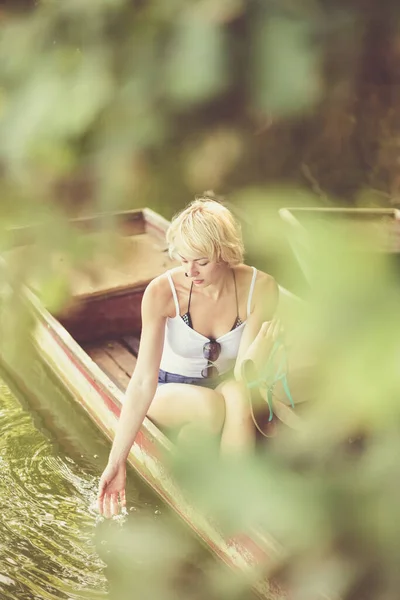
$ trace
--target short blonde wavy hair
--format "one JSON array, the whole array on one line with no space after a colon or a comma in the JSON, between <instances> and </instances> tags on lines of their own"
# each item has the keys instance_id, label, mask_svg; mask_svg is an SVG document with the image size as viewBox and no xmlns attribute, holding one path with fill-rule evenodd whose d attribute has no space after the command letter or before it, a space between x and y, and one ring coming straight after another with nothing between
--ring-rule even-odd
<instances>
[{"instance_id":1,"label":"short blonde wavy hair","mask_svg":"<svg viewBox=\"0 0 400 600\"><path fill-rule=\"evenodd\" d=\"M176 259L178 247L183 254L194 255L201 257L206 257L210 260L218 262L225 261L230 267L243 262L244 248L240 224L236 220L231 211L218 201L211 192L207 192L200 197L198 197L173 218L166 235L170 256Z\"/></svg>"}]
</instances>

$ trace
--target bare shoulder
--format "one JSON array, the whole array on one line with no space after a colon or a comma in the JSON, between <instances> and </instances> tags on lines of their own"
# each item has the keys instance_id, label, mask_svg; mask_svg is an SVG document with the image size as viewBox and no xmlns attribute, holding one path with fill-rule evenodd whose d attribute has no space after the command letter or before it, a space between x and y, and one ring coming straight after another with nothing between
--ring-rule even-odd
<instances>
[{"instance_id":1,"label":"bare shoulder","mask_svg":"<svg viewBox=\"0 0 400 600\"><path fill-rule=\"evenodd\" d=\"M275 279L269 274L259 270L257 270L253 294L252 295L250 313L262 311L262 320L269 320L275 312L278 303L279 289ZM241 265L237 267L245 286L249 289L249 284L252 280L254 273L253 268L246 265Z\"/></svg>"},{"instance_id":2,"label":"bare shoulder","mask_svg":"<svg viewBox=\"0 0 400 600\"><path fill-rule=\"evenodd\" d=\"M256 280L255 289L257 293L266 294L279 294L279 289L277 284L275 278L271 275L262 271L257 271L257 275Z\"/></svg>"},{"instance_id":3,"label":"bare shoulder","mask_svg":"<svg viewBox=\"0 0 400 600\"><path fill-rule=\"evenodd\" d=\"M143 297L142 306L144 310L147 308L164 317L173 316L174 312L174 302L171 288L166 272L153 279L147 286Z\"/></svg>"},{"instance_id":4,"label":"bare shoulder","mask_svg":"<svg viewBox=\"0 0 400 600\"><path fill-rule=\"evenodd\" d=\"M264 295L267 294L278 294L278 286L274 277L269 274L259 270L256 270L255 289L255 293ZM239 276L243 286L247 289L251 282L254 274L254 271L253 267L242 264L235 267L235 270Z\"/></svg>"},{"instance_id":5,"label":"bare shoulder","mask_svg":"<svg viewBox=\"0 0 400 600\"><path fill-rule=\"evenodd\" d=\"M257 275L253 297L252 307L252 311L261 308L263 315L263 320L269 320L275 312L278 304L279 294L279 288L273 276L261 271L257 271Z\"/></svg>"}]
</instances>

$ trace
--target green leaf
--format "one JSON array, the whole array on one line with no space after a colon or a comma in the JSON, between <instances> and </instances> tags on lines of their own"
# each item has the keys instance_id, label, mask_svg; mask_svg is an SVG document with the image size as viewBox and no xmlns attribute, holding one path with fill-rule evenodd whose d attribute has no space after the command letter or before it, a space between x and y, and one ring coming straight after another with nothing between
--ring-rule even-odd
<instances>
[{"instance_id":1,"label":"green leaf","mask_svg":"<svg viewBox=\"0 0 400 600\"><path fill-rule=\"evenodd\" d=\"M310 27L306 22L280 17L262 19L255 30L253 85L255 101L258 108L265 109L276 115L288 115L302 111L313 105L320 95L319 74L319 54L317 48L312 47L310 39Z\"/></svg>"},{"instance_id":2,"label":"green leaf","mask_svg":"<svg viewBox=\"0 0 400 600\"><path fill-rule=\"evenodd\" d=\"M10 160L23 160L44 147L43 140L52 141L70 139L85 132L109 98L112 89L111 82L104 64L104 57L99 53L85 55L76 50L66 48L47 59L42 66L25 81L14 95L13 102L4 110L1 125L1 145L0 152Z\"/></svg>"},{"instance_id":3,"label":"green leaf","mask_svg":"<svg viewBox=\"0 0 400 600\"><path fill-rule=\"evenodd\" d=\"M204 19L199 16L193 17L186 16L179 21L176 27L167 63L166 76L167 93L174 102L184 104L204 101L212 98L222 91L227 84L226 41L224 32L218 24Z\"/></svg>"}]
</instances>

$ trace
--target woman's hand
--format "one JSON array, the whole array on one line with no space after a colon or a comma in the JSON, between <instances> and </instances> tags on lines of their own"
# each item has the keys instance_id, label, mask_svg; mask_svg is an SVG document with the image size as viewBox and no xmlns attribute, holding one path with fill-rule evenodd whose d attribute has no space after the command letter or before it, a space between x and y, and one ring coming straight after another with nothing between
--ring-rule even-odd
<instances>
[{"instance_id":1,"label":"woman's hand","mask_svg":"<svg viewBox=\"0 0 400 600\"><path fill-rule=\"evenodd\" d=\"M122 464L108 464L103 473L100 479L98 493L97 503L99 513L107 518L119 514L119 504L122 508L126 508L126 497L125 493L126 475L126 466L124 461Z\"/></svg>"},{"instance_id":2,"label":"woman's hand","mask_svg":"<svg viewBox=\"0 0 400 600\"><path fill-rule=\"evenodd\" d=\"M263 323L256 337L247 350L243 358L243 362L249 360L253 361L257 369L263 366L268 360L271 351L274 344L281 332L281 324L279 319L275 318L271 321L268 321Z\"/></svg>"}]
</instances>

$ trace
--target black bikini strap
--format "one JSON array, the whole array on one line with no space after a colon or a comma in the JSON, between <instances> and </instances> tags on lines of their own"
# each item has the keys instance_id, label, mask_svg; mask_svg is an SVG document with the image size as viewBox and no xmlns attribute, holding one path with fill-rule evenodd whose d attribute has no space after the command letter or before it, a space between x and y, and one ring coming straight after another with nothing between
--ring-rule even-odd
<instances>
[{"instance_id":1,"label":"black bikini strap","mask_svg":"<svg viewBox=\"0 0 400 600\"><path fill-rule=\"evenodd\" d=\"M237 287L235 273L233 269L232 270L234 283L235 289L236 306L237 314L237 319L239 319L239 309L238 300Z\"/></svg>"},{"instance_id":2,"label":"black bikini strap","mask_svg":"<svg viewBox=\"0 0 400 600\"><path fill-rule=\"evenodd\" d=\"M188 305L187 314L189 314L190 308L191 298L193 286L193 282L192 280L191 285L189 296Z\"/></svg>"},{"instance_id":3,"label":"black bikini strap","mask_svg":"<svg viewBox=\"0 0 400 600\"><path fill-rule=\"evenodd\" d=\"M237 287L235 273L233 269L232 268L233 280L234 280L235 294L236 305L237 319L239 319L239 309L238 300ZM193 281L192 281L189 294L188 305L187 313L189 314L190 310L191 297L193 288Z\"/></svg>"}]
</instances>

